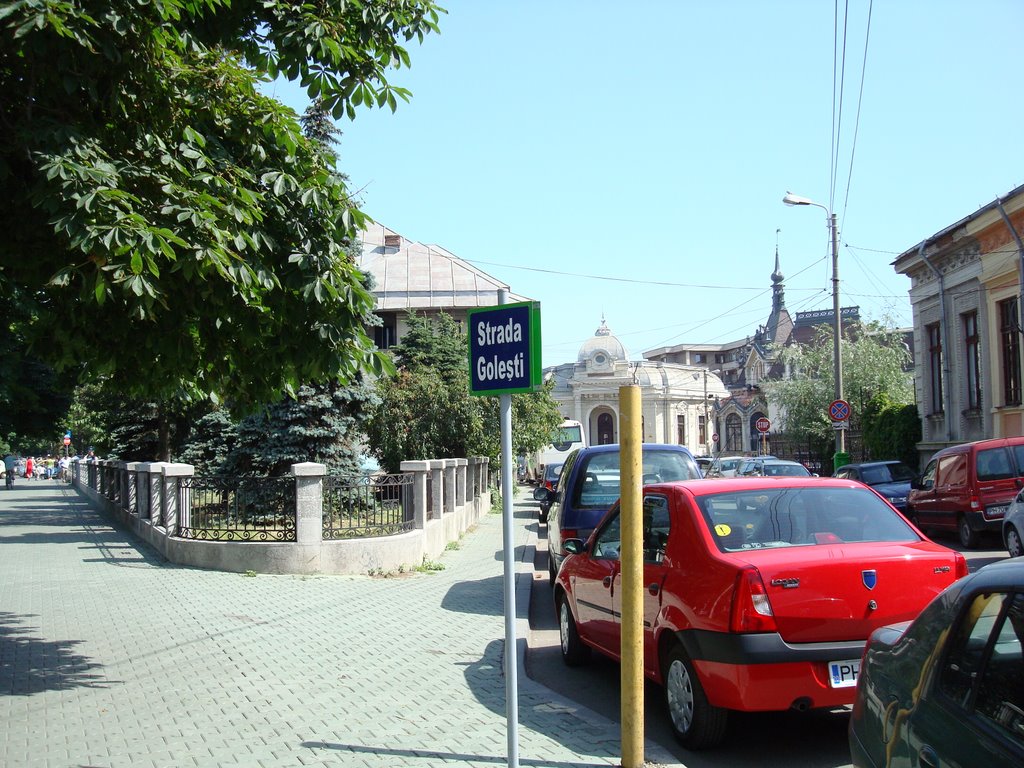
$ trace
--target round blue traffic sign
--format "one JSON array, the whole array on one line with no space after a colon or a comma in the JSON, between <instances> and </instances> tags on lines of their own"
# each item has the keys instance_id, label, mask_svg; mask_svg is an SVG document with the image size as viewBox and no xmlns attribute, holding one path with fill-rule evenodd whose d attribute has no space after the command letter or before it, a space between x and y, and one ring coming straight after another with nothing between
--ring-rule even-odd
<instances>
[{"instance_id":1,"label":"round blue traffic sign","mask_svg":"<svg viewBox=\"0 0 1024 768\"><path fill-rule=\"evenodd\" d=\"M832 402L829 407L829 415L832 421L840 422L849 420L850 414L850 406L848 402L844 400L838 399Z\"/></svg>"}]
</instances>

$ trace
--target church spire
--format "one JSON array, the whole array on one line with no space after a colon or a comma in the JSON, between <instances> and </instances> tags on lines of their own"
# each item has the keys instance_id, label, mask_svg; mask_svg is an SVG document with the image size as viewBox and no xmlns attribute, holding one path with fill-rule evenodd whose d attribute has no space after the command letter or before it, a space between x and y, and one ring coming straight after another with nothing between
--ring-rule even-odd
<instances>
[{"instance_id":1,"label":"church spire","mask_svg":"<svg viewBox=\"0 0 1024 768\"><path fill-rule=\"evenodd\" d=\"M775 266L774 271L771 276L773 295L773 314L777 313L785 308L784 299L783 275L781 271L778 244L778 234L780 230L777 229L776 233L777 237L775 253Z\"/></svg>"}]
</instances>

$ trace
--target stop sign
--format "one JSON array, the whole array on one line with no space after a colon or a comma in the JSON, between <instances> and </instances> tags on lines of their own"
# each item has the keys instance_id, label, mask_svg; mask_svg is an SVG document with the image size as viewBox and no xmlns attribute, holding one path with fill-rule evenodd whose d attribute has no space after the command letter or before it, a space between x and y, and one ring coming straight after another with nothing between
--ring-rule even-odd
<instances>
[{"instance_id":1,"label":"stop sign","mask_svg":"<svg viewBox=\"0 0 1024 768\"><path fill-rule=\"evenodd\" d=\"M63 444L66 446L70 445L71 441L71 439L67 437L63 438Z\"/></svg>"},{"instance_id":2,"label":"stop sign","mask_svg":"<svg viewBox=\"0 0 1024 768\"><path fill-rule=\"evenodd\" d=\"M755 423L755 428L761 433L766 433L770 430L771 424L770 420L765 417L760 417Z\"/></svg>"}]
</instances>

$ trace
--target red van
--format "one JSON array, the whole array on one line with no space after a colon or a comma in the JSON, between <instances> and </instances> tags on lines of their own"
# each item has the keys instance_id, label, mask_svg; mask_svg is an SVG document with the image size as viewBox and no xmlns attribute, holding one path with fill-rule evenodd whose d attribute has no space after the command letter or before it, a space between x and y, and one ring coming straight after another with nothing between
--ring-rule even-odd
<instances>
[{"instance_id":1,"label":"red van","mask_svg":"<svg viewBox=\"0 0 1024 768\"><path fill-rule=\"evenodd\" d=\"M915 484L908 497L908 515L919 528L958 532L961 545L968 549L977 545L979 533L988 531L1000 533L1003 519L1009 505L1024 483L1024 436L979 441L948 447L935 454L927 465L919 483Z\"/></svg>"}]
</instances>

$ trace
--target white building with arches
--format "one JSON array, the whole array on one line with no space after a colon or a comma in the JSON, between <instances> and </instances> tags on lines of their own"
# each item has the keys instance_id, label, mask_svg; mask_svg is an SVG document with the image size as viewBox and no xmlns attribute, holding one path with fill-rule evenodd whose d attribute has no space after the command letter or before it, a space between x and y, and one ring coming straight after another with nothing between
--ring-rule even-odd
<instances>
[{"instance_id":1,"label":"white building with arches","mask_svg":"<svg viewBox=\"0 0 1024 768\"><path fill-rule=\"evenodd\" d=\"M545 377L554 381L552 397L559 403L563 417L581 421L589 444L593 445L619 442L619 387L635 383L641 388L642 412L642 437L644 442L686 445L695 455L711 455L715 401L727 398L730 393L719 377L702 366L642 360L630 362L627 350L603 320L594 335L580 346L576 362L545 368Z\"/></svg>"}]
</instances>

